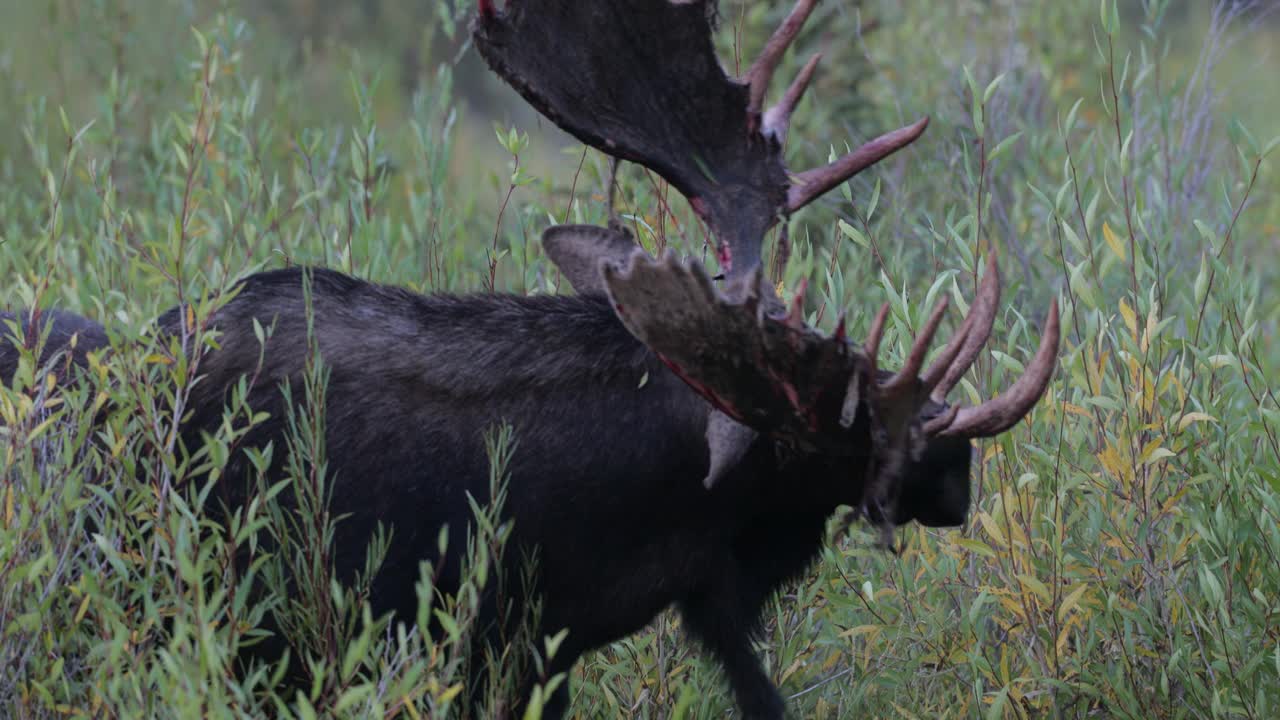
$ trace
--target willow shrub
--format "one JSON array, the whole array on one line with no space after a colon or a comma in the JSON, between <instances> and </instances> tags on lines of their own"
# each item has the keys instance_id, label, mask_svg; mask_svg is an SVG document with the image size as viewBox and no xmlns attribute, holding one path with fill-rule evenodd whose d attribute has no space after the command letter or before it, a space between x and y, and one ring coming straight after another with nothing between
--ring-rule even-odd
<instances>
[{"instance_id":1,"label":"willow shrub","mask_svg":"<svg viewBox=\"0 0 1280 720\"><path fill-rule=\"evenodd\" d=\"M979 444L972 520L962 530L901 529L901 556L876 551L868 533L836 534L813 572L768 607L760 646L771 673L802 717L1274 717L1280 709L1280 458L1275 269L1263 261L1280 220L1268 143L1232 119L1220 83L1226 50L1264 31L1261 7L1229 3L1202 15L1156 0L1123 8L1057 4L909 2L823 3L798 47L825 49L828 57L794 123L788 151L793 167L815 164L878 131L930 114L926 136L771 236L766 256L782 294L810 279L809 321L827 329L845 309L856 334L885 299L893 313L882 351L896 361L935 299L947 293L963 311L985 256L998 253L1006 290L990 348L953 399L972 403L1009 384L1030 356L1050 298L1063 306L1061 368L1037 410L1006 435ZM104 322L115 352L95 356L82 383L58 385L28 356L0 398L0 700L7 716L438 717L457 713L479 597L509 533L494 507L478 507L465 585L455 597L438 596L424 567L419 615L394 628L368 612L361 593L393 531L377 537L355 582L338 583L326 561L333 522L325 507L324 359L312 357L286 445L249 450L255 468L287 452L289 476L228 517L214 513L214 482L258 415L233 391L220 430L184 453L174 433L200 362L149 333L151 319L176 302L190 303L194 348L215 342L200 331L235 279L262 268L309 262L424 291L563 291L535 238L550 221L603 222L605 161L521 111L491 129L459 99L452 58L467 62L464 9L441 3L414 56L451 58L424 73L397 64L396 47L276 42L277 25L248 23L206 4L47 2L15 11L11 48L0 60L0 272L3 306L61 306ZM579 716L718 717L733 706L718 672L682 639L678 615L663 615L646 631L587 656L571 677ZM708 256L705 232L673 190L651 173L624 165L618 207L643 244ZM283 692L280 666L233 674L236 653L270 623L295 642L292 664L317 680L299 693ZM726 58L752 57L787 7L725 3L717 43ZM524 637L506 653L484 658L494 679L490 711L531 647L550 653L555 641ZM490 445L495 490L519 435L496 427ZM504 102L500 89L466 87L468 97ZM296 579L296 595L279 594L285 576Z\"/></svg>"}]
</instances>

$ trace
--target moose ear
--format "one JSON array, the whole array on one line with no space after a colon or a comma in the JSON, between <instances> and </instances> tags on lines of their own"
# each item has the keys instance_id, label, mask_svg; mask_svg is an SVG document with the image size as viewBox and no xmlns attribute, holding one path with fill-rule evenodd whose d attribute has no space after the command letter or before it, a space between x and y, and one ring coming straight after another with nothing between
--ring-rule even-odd
<instances>
[{"instance_id":1,"label":"moose ear","mask_svg":"<svg viewBox=\"0 0 1280 720\"><path fill-rule=\"evenodd\" d=\"M603 261L620 266L624 265L632 253L639 247L628 231L622 228L608 228L591 225L558 225L549 228L543 233L542 244L547 255L579 294L594 293L604 293L606 289L600 268Z\"/></svg>"}]
</instances>

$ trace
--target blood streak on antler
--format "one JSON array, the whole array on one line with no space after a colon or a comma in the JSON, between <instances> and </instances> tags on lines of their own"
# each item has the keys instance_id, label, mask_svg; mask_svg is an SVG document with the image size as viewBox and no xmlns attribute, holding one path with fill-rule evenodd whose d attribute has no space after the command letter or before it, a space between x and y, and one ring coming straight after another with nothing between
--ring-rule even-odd
<instances>
[{"instance_id":1,"label":"blood streak on antler","mask_svg":"<svg viewBox=\"0 0 1280 720\"><path fill-rule=\"evenodd\" d=\"M941 400L965 372L989 338L1000 293L999 275L993 258L964 321L923 375L918 374L947 307L945 300L937 305L914 341L904 366L884 380L876 365L888 307L883 306L873 322L863 353L858 352L839 331L827 336L762 301L766 287L758 269L749 281L731 285L728 294L715 289L700 262L681 263L670 252L657 262L638 250L624 267L604 265L605 282L623 323L695 389L728 415L756 430L790 438L835 454L848 446L847 432L859 403L868 402L894 445L902 446L917 426L928 436L985 437L1003 432L1029 411L1046 387L1054 369L1059 337L1057 303L1052 303L1036 355L1021 378L1003 395L973 408L950 408L936 418L923 419L918 414L930 396Z\"/></svg>"}]
</instances>

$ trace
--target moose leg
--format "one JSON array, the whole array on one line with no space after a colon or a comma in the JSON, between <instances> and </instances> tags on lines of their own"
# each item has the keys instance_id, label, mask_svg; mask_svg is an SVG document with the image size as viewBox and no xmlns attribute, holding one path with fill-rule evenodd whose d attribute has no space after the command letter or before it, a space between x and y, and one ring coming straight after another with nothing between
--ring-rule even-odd
<instances>
[{"instance_id":1,"label":"moose leg","mask_svg":"<svg viewBox=\"0 0 1280 720\"><path fill-rule=\"evenodd\" d=\"M781 720L784 716L785 704L762 666L751 645L751 630L758 614L758 603L743 602L743 597L724 592L694 594L679 604L686 627L721 663L728 677L737 702L745 718L756 720Z\"/></svg>"}]
</instances>

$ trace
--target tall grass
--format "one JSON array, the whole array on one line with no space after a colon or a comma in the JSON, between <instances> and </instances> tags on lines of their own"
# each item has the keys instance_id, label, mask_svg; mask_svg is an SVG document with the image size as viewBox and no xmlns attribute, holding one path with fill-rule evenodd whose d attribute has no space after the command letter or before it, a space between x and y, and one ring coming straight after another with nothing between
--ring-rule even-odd
<instances>
[{"instance_id":1,"label":"tall grass","mask_svg":"<svg viewBox=\"0 0 1280 720\"><path fill-rule=\"evenodd\" d=\"M793 124L788 155L794 168L815 164L874 133L929 113L927 136L789 223L791 251L775 277L784 293L810 279L809 321L827 328L848 308L854 337L884 299L893 311L882 352L896 360L940 293L964 309L984 257L997 252L1007 287L991 348L954 398L974 403L1014 379L1031 353L1050 297L1062 301L1064 335L1060 371L1031 418L979 448L971 523L958 531L901 530L902 557L877 552L868 533L835 537L811 574L770 605L760 652L799 717L1275 717L1280 707L1280 407L1271 384L1280 374L1275 266L1264 260L1280 243L1273 133L1253 133L1238 118L1275 104L1261 65L1230 48L1251 48L1272 20L1264 3L1225 3L1171 25L1170 3L1152 0L1117 13L1116 5L906 2L824 3L780 77L822 47L829 56ZM445 716L458 710L479 594L507 533L494 508L479 508L468 583L455 598L438 598L425 568L418 616L395 628L364 610L360 582L336 583L325 563L323 416L313 410L324 391L322 358L294 394L314 407L294 418L288 445L250 450L251 465L265 469L271 453L291 453L288 486L259 486L255 501L228 517L213 512L213 485L257 417L234 392L221 430L189 455L176 446L176 427L198 369L206 321L234 280L260 268L315 263L421 291L558 292L560 280L535 240L549 222L604 222L606 160L519 113L492 129L461 102L451 62L406 79L392 52L295 51L269 19L195 5L41 0L15 12L15 27L40 28L0 53L0 307L58 306L100 319L113 334L115 351L94 358L82 383L53 382L29 353L0 405L0 706L6 716ZM716 717L733 708L721 676L683 637L678 616L664 615L646 631L584 658L571 678L578 716ZM618 205L644 245L707 255L705 231L665 182L641 168L624 167ZM285 694L277 666L237 677L231 660L271 622L296 642L310 687ZM725 3L717 43L724 58L751 57L786 7ZM418 57L455 57L464 12L442 4ZM161 341L149 334L152 318L178 301L190 304L190 337ZM496 484L520 438L498 434L491 447ZM521 652L492 658L494 705ZM313 102L318 85L342 87L341 103ZM364 580L376 570L381 540L370 547Z\"/></svg>"}]
</instances>

